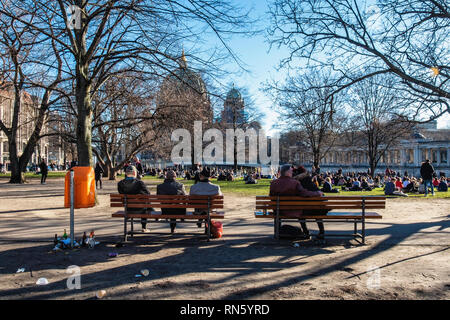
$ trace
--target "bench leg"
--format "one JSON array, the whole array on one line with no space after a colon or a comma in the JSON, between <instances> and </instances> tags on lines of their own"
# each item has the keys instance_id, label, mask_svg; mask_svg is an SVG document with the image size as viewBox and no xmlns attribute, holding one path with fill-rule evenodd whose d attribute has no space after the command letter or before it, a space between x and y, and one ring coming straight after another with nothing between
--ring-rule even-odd
<instances>
[{"instance_id":1,"label":"bench leg","mask_svg":"<svg viewBox=\"0 0 450 320\"><path fill-rule=\"evenodd\" d=\"M127 242L127 219L125 216L124 221L124 242Z\"/></svg>"},{"instance_id":2,"label":"bench leg","mask_svg":"<svg viewBox=\"0 0 450 320\"><path fill-rule=\"evenodd\" d=\"M363 216L362 223L362 244L365 244L365 219Z\"/></svg>"},{"instance_id":3,"label":"bench leg","mask_svg":"<svg viewBox=\"0 0 450 320\"><path fill-rule=\"evenodd\" d=\"M208 227L207 228L207 239L208 243L210 241L211 231L211 219L208 219L207 222Z\"/></svg>"},{"instance_id":4,"label":"bench leg","mask_svg":"<svg viewBox=\"0 0 450 320\"><path fill-rule=\"evenodd\" d=\"M277 240L279 240L279 235L280 225L281 223L279 218L275 218L274 221L274 238Z\"/></svg>"},{"instance_id":5,"label":"bench leg","mask_svg":"<svg viewBox=\"0 0 450 320\"><path fill-rule=\"evenodd\" d=\"M135 236L134 235L134 220L135 219L131 218L131 225L130 229L131 233L131 237Z\"/></svg>"}]
</instances>

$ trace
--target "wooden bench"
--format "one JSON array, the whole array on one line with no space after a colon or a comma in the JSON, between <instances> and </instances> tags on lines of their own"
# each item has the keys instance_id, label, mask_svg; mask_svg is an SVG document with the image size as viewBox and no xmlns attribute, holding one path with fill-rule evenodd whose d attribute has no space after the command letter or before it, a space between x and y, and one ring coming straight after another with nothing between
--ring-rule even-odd
<instances>
[{"instance_id":1,"label":"wooden bench","mask_svg":"<svg viewBox=\"0 0 450 320\"><path fill-rule=\"evenodd\" d=\"M218 212L217 209L223 209L223 196L205 196L183 195L138 195L110 194L110 207L121 207L125 210L117 211L112 214L112 218L120 218L124 219L124 241L127 241L127 235L130 234L132 236L136 233L144 233L134 231L133 227L134 219L146 218L148 223L158 222L167 223L174 222L169 219L176 219L177 223L205 223L205 232L208 242L211 236L211 219L224 219L224 212ZM146 209L151 208L155 210L159 209L170 208L186 209L186 214L176 215L168 214L164 214L160 211L151 211L148 213L137 213L127 210L130 208ZM194 209L201 209L207 214L194 214ZM127 230L127 225L128 221L132 224L129 232Z\"/></svg>"},{"instance_id":2,"label":"wooden bench","mask_svg":"<svg viewBox=\"0 0 450 320\"><path fill-rule=\"evenodd\" d=\"M281 196L256 196L256 205L255 218L270 219L274 219L274 233L275 239L279 239L279 229L283 220L299 220L303 222L321 220L323 222L327 221L350 222L354 223L354 231L352 235L355 239L360 238L365 244L365 225L366 219L382 219L381 215L375 212L369 212L366 210L381 209L385 209L386 199L384 196L335 196L313 197ZM331 210L325 215L303 215L301 218L295 217L284 216L280 214L280 210L311 210L314 209L324 209ZM358 233L357 227L357 223L361 223L361 233ZM334 234L324 233L328 236L343 236L340 234ZM340 211L342 210L355 210L353 211Z\"/></svg>"}]
</instances>

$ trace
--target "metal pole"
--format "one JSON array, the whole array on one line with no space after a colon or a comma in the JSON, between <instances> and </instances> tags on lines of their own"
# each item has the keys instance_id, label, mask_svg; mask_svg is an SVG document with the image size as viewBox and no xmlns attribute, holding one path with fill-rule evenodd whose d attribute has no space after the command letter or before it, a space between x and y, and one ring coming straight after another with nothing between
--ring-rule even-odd
<instances>
[{"instance_id":1,"label":"metal pole","mask_svg":"<svg viewBox=\"0 0 450 320\"><path fill-rule=\"evenodd\" d=\"M72 170L70 170L70 233L71 242L70 244L72 249L74 246L74 171Z\"/></svg>"}]
</instances>

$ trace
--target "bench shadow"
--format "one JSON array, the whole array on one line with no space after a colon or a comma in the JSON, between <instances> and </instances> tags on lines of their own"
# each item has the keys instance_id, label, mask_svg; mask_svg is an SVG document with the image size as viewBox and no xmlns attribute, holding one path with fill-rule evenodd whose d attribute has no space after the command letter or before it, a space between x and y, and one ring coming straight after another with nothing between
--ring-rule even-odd
<instances>
[{"instance_id":1,"label":"bench shadow","mask_svg":"<svg viewBox=\"0 0 450 320\"><path fill-rule=\"evenodd\" d=\"M163 281L168 277L193 273L223 273L227 275L219 281L224 282L237 278L244 277L254 273L274 272L287 269L305 264L308 257L320 254L327 254L332 252L325 248L308 249L303 258L291 260L292 254L291 241L276 241L264 235L258 237L252 236L245 238L237 235L206 242L203 237L196 235L191 236L187 234L176 236L154 234L150 236L137 237L120 248L115 247L116 237L99 239L102 244L93 249L68 250L55 253L50 252L53 247L52 243L1 252L4 260L9 262L4 268L0 268L0 274L5 275L15 273L18 268L25 268L27 273L31 269L34 274L34 282L38 279L39 275L49 269L59 270L63 275L69 265L78 265L83 271L83 267L105 263L112 259L108 257L108 252L117 252L120 258L137 255L150 255L164 249L179 249L180 253L156 259L123 265L105 270L82 274L82 289L75 292L66 289L66 279L54 282L42 287L36 285L4 290L0 290L0 297L23 297L31 299L48 299L69 298L75 294L125 285L134 284L138 281ZM143 269L150 269L150 275L146 278L134 278ZM260 261L274 255L280 256L279 260L268 262ZM183 286L197 285L202 286L201 282L189 281ZM27 257L39 255L41 257L30 262ZM247 247L241 247L243 243L249 243Z\"/></svg>"},{"instance_id":2,"label":"bench shadow","mask_svg":"<svg viewBox=\"0 0 450 320\"><path fill-rule=\"evenodd\" d=\"M9 275L16 272L17 268L25 267L27 273L31 269L34 273L33 282L48 270L60 270L63 280L52 282L47 286L27 285L17 288L0 290L0 298L41 299L70 299L77 295L90 294L94 291L102 289L106 290L120 286L135 286L140 282L149 282L157 288L201 289L203 294L215 287L205 281L192 279L182 283L167 280L167 278L190 274L213 273L221 273L219 283L225 284L229 281L239 282L242 286L230 288L221 299L225 300L244 299L254 299L263 294L289 286L298 284L340 270L347 270L349 266L378 254L394 246L423 229L434 227L442 232L450 226L450 220L404 224L390 224L384 227L370 230L370 234L389 235L386 239L379 241L366 250L358 253L340 262L333 263L319 267L311 265L308 269L308 258L319 255L324 255L335 252L327 247L336 246L355 247L356 243L345 239L328 239L325 245L319 245L311 241L299 241L300 247L294 248L292 240L274 240L270 234L252 234L247 236L232 234L206 242L204 237L197 234L176 234L172 237L168 234L153 234L142 236L137 236L120 248L114 246L120 237L111 237L99 238L101 244L93 249L69 250L65 252L50 253L53 246L50 242L1 252L2 258L1 275ZM280 277L280 281L267 285L254 285L253 289L246 287L248 276L260 273L275 273L280 271L287 272L290 276ZM73 291L66 288L67 275L66 268L71 265L78 265L82 271L82 289ZM173 255L136 262L127 262L127 257L152 255L167 249L175 251ZM108 268L83 274L83 268L98 264L99 268L110 260L126 258L120 266ZM383 268L424 256L416 255L387 263ZM151 274L147 277L135 278L141 269L148 269ZM289 271L299 266L307 267L301 273L292 275ZM128 292L118 292L110 298L127 297ZM157 299L167 298L163 290L159 290ZM425 255L447 251L450 247L445 247ZM118 252L118 258L108 258L109 252ZM268 257L271 261L263 261Z\"/></svg>"},{"instance_id":3,"label":"bench shadow","mask_svg":"<svg viewBox=\"0 0 450 320\"><path fill-rule=\"evenodd\" d=\"M41 211L52 210L67 209L64 207L51 207L49 208L27 209L20 210L16 210L0 211L0 214L19 213L22 212L30 212Z\"/></svg>"}]
</instances>

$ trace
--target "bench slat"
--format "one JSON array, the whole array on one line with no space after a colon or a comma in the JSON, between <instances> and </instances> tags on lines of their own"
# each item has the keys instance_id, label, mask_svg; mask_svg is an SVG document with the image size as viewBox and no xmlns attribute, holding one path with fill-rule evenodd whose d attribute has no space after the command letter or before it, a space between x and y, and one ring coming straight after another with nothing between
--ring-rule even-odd
<instances>
[{"instance_id":1,"label":"bench slat","mask_svg":"<svg viewBox=\"0 0 450 320\"><path fill-rule=\"evenodd\" d=\"M319 200L323 201L328 199L337 200L362 200L363 198L367 200L384 200L387 198L383 196L333 196L315 197L311 197L289 196L280 196L279 199L282 200L303 200L303 201L307 199L312 200ZM276 201L278 197L276 196L256 196L256 200L274 200Z\"/></svg>"},{"instance_id":2,"label":"bench slat","mask_svg":"<svg viewBox=\"0 0 450 320\"><path fill-rule=\"evenodd\" d=\"M211 206L205 205L182 205L172 204L174 205L166 204L161 205L155 204L128 204L127 207L130 208L162 208L166 209L173 208L178 208L183 209L181 208L192 209L209 209L207 208L214 209L222 209L224 205L209 205ZM120 206L113 206L116 207L123 207L123 205L118 205Z\"/></svg>"},{"instance_id":3,"label":"bench slat","mask_svg":"<svg viewBox=\"0 0 450 320\"><path fill-rule=\"evenodd\" d=\"M171 209L208 209L208 206L208 205L166 205L144 204L138 204L140 205L134 204L130 204L132 205L127 205L128 208L137 208L135 209L143 208L141 209L150 208ZM224 209L223 205L212 205L210 206L209 207L211 209ZM122 208L125 206L122 204L111 204L110 207L117 208Z\"/></svg>"},{"instance_id":4,"label":"bench slat","mask_svg":"<svg viewBox=\"0 0 450 320\"><path fill-rule=\"evenodd\" d=\"M320 205L324 204L331 205L353 205L357 204L360 205L363 203L360 201L306 201L302 200L304 201L280 201L279 204L280 206L291 205L299 205L297 206L306 205ZM264 202L258 202L257 200L256 204L259 205L272 205L276 207L277 203L276 201ZM378 204L382 204L385 202L381 201L367 201L366 200L365 205Z\"/></svg>"},{"instance_id":5,"label":"bench slat","mask_svg":"<svg viewBox=\"0 0 450 320\"><path fill-rule=\"evenodd\" d=\"M123 199L126 195L127 199L138 199L142 198L155 199L181 199L202 200L208 200L208 198L212 200L217 199L223 199L223 195L206 196L200 195L161 195L151 194L149 195L145 194L129 195L123 194L110 194L110 198L113 199Z\"/></svg>"},{"instance_id":6,"label":"bench slat","mask_svg":"<svg viewBox=\"0 0 450 320\"><path fill-rule=\"evenodd\" d=\"M362 209L362 205L344 205L340 206L336 205L311 205L305 206L307 205L303 205L301 206L280 206L279 209L282 210L300 210L304 209L308 210L317 209L331 209L329 210L338 209ZM261 210L277 210L277 206L256 206L256 209ZM385 205L381 204L379 205L373 205L365 206L365 209L385 209Z\"/></svg>"},{"instance_id":7,"label":"bench slat","mask_svg":"<svg viewBox=\"0 0 450 320\"><path fill-rule=\"evenodd\" d=\"M175 203L173 202L186 203L194 204L198 203L200 204L204 203L208 203L208 201L206 200L201 200L181 199L174 198L172 199L148 199L145 198L141 199L127 199L127 203ZM211 200L210 203L217 204L223 204L223 200ZM111 200L111 202L116 203L124 203L125 199L119 199L115 200Z\"/></svg>"},{"instance_id":8,"label":"bench slat","mask_svg":"<svg viewBox=\"0 0 450 320\"><path fill-rule=\"evenodd\" d=\"M209 217L206 215L193 215L195 214L187 215L178 215L156 214L129 214L128 213L127 218L137 218L158 219L186 219L195 220L202 219L206 219ZM213 219L224 219L224 214L212 213L211 212L210 217ZM115 213L114 214L113 212L112 217L119 218L124 218L124 211L120 211Z\"/></svg>"},{"instance_id":9,"label":"bench slat","mask_svg":"<svg viewBox=\"0 0 450 320\"><path fill-rule=\"evenodd\" d=\"M323 220L332 219L362 219L362 213L348 212L330 212L325 215L307 215L299 217L280 216L280 219L325 219ZM382 215L375 212L365 212L365 219L382 219ZM255 215L255 218L267 218L274 219L276 215L272 214L268 214L266 215Z\"/></svg>"}]
</instances>

